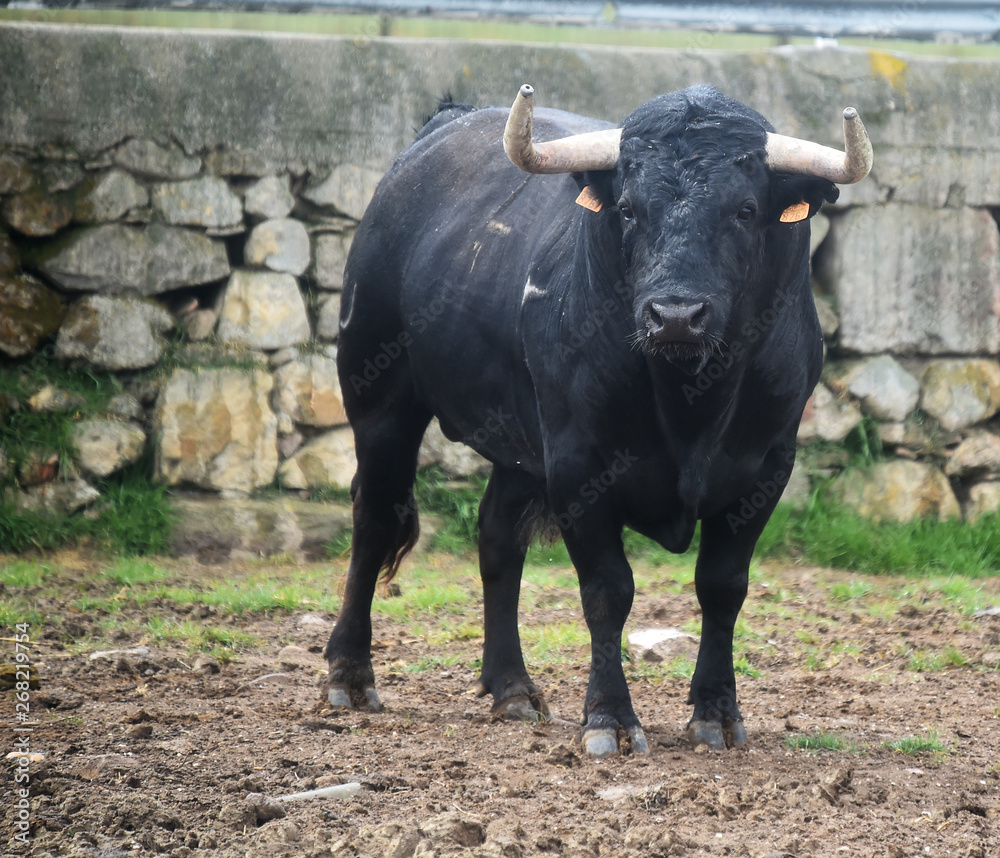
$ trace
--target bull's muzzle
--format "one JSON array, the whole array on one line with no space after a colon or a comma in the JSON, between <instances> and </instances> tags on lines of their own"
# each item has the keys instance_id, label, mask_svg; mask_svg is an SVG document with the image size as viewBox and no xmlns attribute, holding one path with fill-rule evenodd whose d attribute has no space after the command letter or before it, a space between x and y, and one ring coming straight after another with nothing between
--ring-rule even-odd
<instances>
[{"instance_id":1,"label":"bull's muzzle","mask_svg":"<svg viewBox=\"0 0 1000 858\"><path fill-rule=\"evenodd\" d=\"M644 312L646 335L658 346L667 346L671 344L696 344L702 341L706 333L711 311L707 302L673 302L655 299L648 302Z\"/></svg>"},{"instance_id":2,"label":"bull's muzzle","mask_svg":"<svg viewBox=\"0 0 1000 858\"><path fill-rule=\"evenodd\" d=\"M642 349L649 355L665 359L688 374L696 374L703 369L713 350L713 339L710 329L713 317L712 307L707 301L685 300L675 297L660 297L649 300L644 306L639 319L638 336Z\"/></svg>"}]
</instances>

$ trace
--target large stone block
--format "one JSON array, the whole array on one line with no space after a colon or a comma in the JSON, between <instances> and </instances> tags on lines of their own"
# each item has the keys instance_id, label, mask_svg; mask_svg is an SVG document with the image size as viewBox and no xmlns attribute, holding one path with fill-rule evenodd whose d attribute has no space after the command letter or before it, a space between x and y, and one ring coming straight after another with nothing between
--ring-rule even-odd
<instances>
[{"instance_id":1,"label":"large stone block","mask_svg":"<svg viewBox=\"0 0 1000 858\"><path fill-rule=\"evenodd\" d=\"M49 193L39 187L26 193L6 199L0 207L0 214L10 227L23 235L34 238L51 236L71 222L74 210L71 195L66 193Z\"/></svg>"},{"instance_id":2,"label":"large stone block","mask_svg":"<svg viewBox=\"0 0 1000 858\"><path fill-rule=\"evenodd\" d=\"M242 224L243 211L241 201L229 188L225 181L219 178L205 176L178 182L161 183L153 189L153 206L168 224L196 226L215 229L226 229Z\"/></svg>"},{"instance_id":3,"label":"large stone block","mask_svg":"<svg viewBox=\"0 0 1000 858\"><path fill-rule=\"evenodd\" d=\"M339 327L342 299L340 292L325 293L325 297L320 300L316 326L316 335L321 340L335 341L339 335Z\"/></svg>"},{"instance_id":4,"label":"large stone block","mask_svg":"<svg viewBox=\"0 0 1000 858\"><path fill-rule=\"evenodd\" d=\"M293 489L334 488L349 489L357 467L351 427L339 427L316 437L283 463L279 471L279 481L283 487Z\"/></svg>"},{"instance_id":5,"label":"large stone block","mask_svg":"<svg viewBox=\"0 0 1000 858\"><path fill-rule=\"evenodd\" d=\"M115 371L139 369L154 365L161 358L165 345L163 334L174 328L175 320L170 313L154 301L134 296L88 295L75 302L68 311L56 341L56 356L64 360L81 360L98 369Z\"/></svg>"},{"instance_id":6,"label":"large stone block","mask_svg":"<svg viewBox=\"0 0 1000 858\"><path fill-rule=\"evenodd\" d=\"M76 206L76 220L85 223L104 223L116 221L134 209L148 205L149 195L145 188L123 170L113 169L97 178L81 197Z\"/></svg>"},{"instance_id":7,"label":"large stone block","mask_svg":"<svg viewBox=\"0 0 1000 858\"><path fill-rule=\"evenodd\" d=\"M346 424L347 420L334 357L324 354L310 354L280 366L274 374L275 382L273 400L275 410L289 416L296 423L325 428Z\"/></svg>"},{"instance_id":8,"label":"large stone block","mask_svg":"<svg viewBox=\"0 0 1000 858\"><path fill-rule=\"evenodd\" d=\"M916 378L909 373L890 355L882 355L855 363L847 369L841 380L852 396L860 400L863 410L879 419L894 422L902 422L917 405L920 395L920 386Z\"/></svg>"},{"instance_id":9,"label":"large stone block","mask_svg":"<svg viewBox=\"0 0 1000 858\"><path fill-rule=\"evenodd\" d=\"M864 517L877 521L905 521L926 517L941 520L961 517L961 510L946 476L937 468L926 463L901 460L892 460L878 463L867 469L853 469L845 472L833 482L829 490L833 498L853 508Z\"/></svg>"},{"instance_id":10,"label":"large stone block","mask_svg":"<svg viewBox=\"0 0 1000 858\"><path fill-rule=\"evenodd\" d=\"M970 354L1000 351L1000 233L989 211L972 209L938 210L916 206L888 205L851 210L835 220L828 250L822 257L820 275L835 289L840 313L840 344L845 350L865 354L889 352L896 354Z\"/></svg>"},{"instance_id":11,"label":"large stone block","mask_svg":"<svg viewBox=\"0 0 1000 858\"><path fill-rule=\"evenodd\" d=\"M361 219L368 204L381 177L381 172L352 164L341 164L334 168L324 180L305 189L302 194L304 198L316 205L357 220Z\"/></svg>"},{"instance_id":12,"label":"large stone block","mask_svg":"<svg viewBox=\"0 0 1000 858\"><path fill-rule=\"evenodd\" d=\"M65 313L65 309L58 295L43 284L26 275L18 276L9 276L0 272L0 351L11 357L23 357L35 351L43 339L50 336L57 331Z\"/></svg>"},{"instance_id":13,"label":"large stone block","mask_svg":"<svg viewBox=\"0 0 1000 858\"><path fill-rule=\"evenodd\" d=\"M199 158L188 156L176 146L162 146L151 139L131 139L120 146L114 154L114 163L138 175L152 179L182 180L193 177L200 172L202 164Z\"/></svg>"},{"instance_id":14,"label":"large stone block","mask_svg":"<svg viewBox=\"0 0 1000 858\"><path fill-rule=\"evenodd\" d=\"M945 466L945 473L951 477L964 480L975 479L995 480L1000 478L1000 437L989 432L980 430L971 432L951 454Z\"/></svg>"},{"instance_id":15,"label":"large stone block","mask_svg":"<svg viewBox=\"0 0 1000 858\"><path fill-rule=\"evenodd\" d=\"M85 474L103 478L138 460L142 455L146 441L146 434L139 425L129 422L93 419L79 422L73 425L73 442L76 449L74 460Z\"/></svg>"},{"instance_id":16,"label":"large stone block","mask_svg":"<svg viewBox=\"0 0 1000 858\"><path fill-rule=\"evenodd\" d=\"M353 236L335 233L316 235L314 245L314 257L313 276L317 285L324 289L333 290L339 290L343 287L344 270L351 241Z\"/></svg>"},{"instance_id":17,"label":"large stone block","mask_svg":"<svg viewBox=\"0 0 1000 858\"><path fill-rule=\"evenodd\" d=\"M267 176L260 179L247 189L244 199L244 207L247 215L264 220L286 218L294 207L295 199L290 190L288 176Z\"/></svg>"},{"instance_id":18,"label":"large stone block","mask_svg":"<svg viewBox=\"0 0 1000 858\"><path fill-rule=\"evenodd\" d=\"M39 267L47 276L66 289L110 293L133 291L148 296L183 287L207 283L225 278L230 271L226 250L223 242L190 230L153 223L147 227L135 227L118 224L106 224L79 231L64 244L39 261Z\"/></svg>"},{"instance_id":19,"label":"large stone block","mask_svg":"<svg viewBox=\"0 0 1000 858\"><path fill-rule=\"evenodd\" d=\"M301 276L309 266L311 248L307 229L301 221L291 218L280 218L264 221L253 228L244 249L244 261L247 266L262 267L275 271Z\"/></svg>"},{"instance_id":20,"label":"large stone block","mask_svg":"<svg viewBox=\"0 0 1000 858\"><path fill-rule=\"evenodd\" d=\"M277 420L269 404L272 376L264 370L202 369L198 372L176 370L160 392L156 412L159 434L156 455L156 477L171 486L193 486L205 489L245 492L272 482L277 468Z\"/></svg>"},{"instance_id":21,"label":"large stone block","mask_svg":"<svg viewBox=\"0 0 1000 858\"><path fill-rule=\"evenodd\" d=\"M351 509L343 504L300 501L286 496L266 499L240 498L208 498L183 495L173 498L177 519L171 530L170 541L174 554L196 554L200 559L211 561L247 554L258 557L276 554L291 554L312 559L326 559L327 547L343 530L351 528Z\"/></svg>"},{"instance_id":22,"label":"large stone block","mask_svg":"<svg viewBox=\"0 0 1000 858\"><path fill-rule=\"evenodd\" d=\"M989 419L1000 409L1000 364L996 360L978 359L941 359L928 362L921 376L921 408L939 421L946 430L955 431Z\"/></svg>"},{"instance_id":23,"label":"large stone block","mask_svg":"<svg viewBox=\"0 0 1000 858\"><path fill-rule=\"evenodd\" d=\"M819 384L806 404L797 433L797 438L800 443L808 443L820 440L836 444L843 442L850 433L862 420L861 410L857 403L843 397L837 397L825 384Z\"/></svg>"},{"instance_id":24,"label":"large stone block","mask_svg":"<svg viewBox=\"0 0 1000 858\"><path fill-rule=\"evenodd\" d=\"M254 349L280 349L305 342L310 337L310 328L304 300L295 277L285 273L238 270L231 276L225 291L217 333L221 340L242 344Z\"/></svg>"}]
</instances>

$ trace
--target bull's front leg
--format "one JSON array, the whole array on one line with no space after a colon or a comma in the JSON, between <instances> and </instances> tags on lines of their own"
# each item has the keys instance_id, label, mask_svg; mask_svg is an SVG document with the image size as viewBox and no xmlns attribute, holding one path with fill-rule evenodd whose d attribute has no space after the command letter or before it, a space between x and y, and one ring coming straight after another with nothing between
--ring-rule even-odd
<instances>
[{"instance_id":1,"label":"bull's front leg","mask_svg":"<svg viewBox=\"0 0 1000 858\"><path fill-rule=\"evenodd\" d=\"M712 521L706 520L702 522L701 543L695 576L696 591L702 612L702 628L700 645L688 701L695 707L687 728L687 738L692 747L706 745L714 749L742 746L746 741L746 732L738 705L733 657L733 638L736 619L747 593L749 556L736 556L730 539L717 533Z\"/></svg>"},{"instance_id":2,"label":"bull's front leg","mask_svg":"<svg viewBox=\"0 0 1000 858\"><path fill-rule=\"evenodd\" d=\"M578 573L584 614L591 636L591 667L584 708L582 740L586 752L593 757L603 757L622 749L638 754L649 754L649 747L640 723L634 711L622 665L621 654L622 633L634 596L633 574L625 556L621 538L621 528L603 517L599 509L585 510L579 505L566 507L564 515L573 520L571 524L564 519L560 524L570 524L562 529L565 542ZM578 518L572 519L575 512L581 512Z\"/></svg>"},{"instance_id":3,"label":"bull's front leg","mask_svg":"<svg viewBox=\"0 0 1000 858\"><path fill-rule=\"evenodd\" d=\"M695 707L687 729L687 738L692 747L706 745L715 749L739 747L747 742L747 734L738 704L733 655L734 627L748 591L748 570L754 547L780 496L778 491L750 516L746 515L747 505L738 501L714 516L702 520L699 552L695 575L696 592L702 612L702 631L698 656L688 701ZM774 484L783 487L784 483L773 479Z\"/></svg>"}]
</instances>

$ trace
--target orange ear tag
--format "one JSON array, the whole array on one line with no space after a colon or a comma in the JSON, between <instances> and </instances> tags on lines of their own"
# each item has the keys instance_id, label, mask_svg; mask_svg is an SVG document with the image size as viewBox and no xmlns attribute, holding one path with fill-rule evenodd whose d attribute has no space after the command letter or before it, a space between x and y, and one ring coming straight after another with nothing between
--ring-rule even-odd
<instances>
[{"instance_id":1,"label":"orange ear tag","mask_svg":"<svg viewBox=\"0 0 1000 858\"><path fill-rule=\"evenodd\" d=\"M783 211L779 219L783 223L792 223L799 222L808 218L810 209L808 202L803 201L790 206Z\"/></svg>"},{"instance_id":2,"label":"orange ear tag","mask_svg":"<svg viewBox=\"0 0 1000 858\"><path fill-rule=\"evenodd\" d=\"M589 210L595 212L601 211L603 204L594 194L589 185L585 186L576 199L576 203Z\"/></svg>"}]
</instances>

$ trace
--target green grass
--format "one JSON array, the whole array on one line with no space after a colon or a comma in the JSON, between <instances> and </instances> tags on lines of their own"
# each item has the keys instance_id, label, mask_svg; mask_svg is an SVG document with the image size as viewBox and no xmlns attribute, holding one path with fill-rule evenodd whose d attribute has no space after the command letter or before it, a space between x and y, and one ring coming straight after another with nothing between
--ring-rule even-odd
<instances>
[{"instance_id":1,"label":"green grass","mask_svg":"<svg viewBox=\"0 0 1000 858\"><path fill-rule=\"evenodd\" d=\"M786 44L811 45L813 38L653 27L649 26L615 26L613 7L602 23L583 25L495 19L485 21L409 15L324 13L320 14L298 13L163 10L73 9L0 9L0 21L40 21L112 26L141 26L175 28L209 28L342 35L365 39L378 37L480 39L528 42L728 50L758 50ZM999 57L1000 51L993 44L957 44L844 37L839 43L879 50L962 57Z\"/></svg>"},{"instance_id":2,"label":"green grass","mask_svg":"<svg viewBox=\"0 0 1000 858\"><path fill-rule=\"evenodd\" d=\"M914 755L928 754L939 756L947 754L949 750L947 746L943 744L935 731L931 731L923 736L909 736L893 741L886 742L885 746L899 753Z\"/></svg>"},{"instance_id":3,"label":"green grass","mask_svg":"<svg viewBox=\"0 0 1000 858\"><path fill-rule=\"evenodd\" d=\"M472 550L478 538L478 506L487 482L485 477L473 476L466 481L449 480L442 470L436 466L419 471L414 489L420 511L442 519L442 526L436 533L431 545L434 550L460 554Z\"/></svg>"},{"instance_id":4,"label":"green grass","mask_svg":"<svg viewBox=\"0 0 1000 858\"><path fill-rule=\"evenodd\" d=\"M50 564L26 560L15 560L0 567L0 583L5 587L17 588L38 587L42 586L46 577L53 571Z\"/></svg>"},{"instance_id":5,"label":"green grass","mask_svg":"<svg viewBox=\"0 0 1000 858\"><path fill-rule=\"evenodd\" d=\"M745 654L737 657L734 661L734 669L736 674L752 678L758 678L763 676L763 672L757 668L750 662Z\"/></svg>"},{"instance_id":6,"label":"green grass","mask_svg":"<svg viewBox=\"0 0 1000 858\"><path fill-rule=\"evenodd\" d=\"M910 653L908 665L908 669L917 672L937 672L957 667L967 667L969 663L968 658L953 646L948 645L941 651L931 651L920 649Z\"/></svg>"},{"instance_id":7,"label":"green grass","mask_svg":"<svg viewBox=\"0 0 1000 858\"><path fill-rule=\"evenodd\" d=\"M957 600L971 600L976 587L967 579L1000 574L1000 515L985 516L975 522L922 520L905 523L869 521L847 508L827 500L821 487L802 510L780 503L759 540L755 554L757 561L801 562L867 574L887 574L934 578L953 591ZM478 502L486 482L480 477L467 484L447 480L438 470L431 468L418 474L417 494L420 510L437 516L443 523L432 544L432 548L462 556L476 550ZM680 564L693 568L699 541L698 532L687 551L676 556L642 536L627 529L622 537L628 554L638 568ZM551 542L534 542L527 551L526 570L571 566L563 541ZM871 584L850 580L831 587L831 596L839 602L866 599ZM349 547L349 535L336 545L338 555Z\"/></svg>"},{"instance_id":8,"label":"green grass","mask_svg":"<svg viewBox=\"0 0 1000 858\"><path fill-rule=\"evenodd\" d=\"M456 654L446 654L442 655L424 656L414 662L408 663L403 669L405 673L420 673L432 671L441 671L463 664L463 656Z\"/></svg>"},{"instance_id":9,"label":"green grass","mask_svg":"<svg viewBox=\"0 0 1000 858\"><path fill-rule=\"evenodd\" d=\"M15 487L17 476L26 465L56 456L60 467L55 479L67 479L74 454L73 432L76 422L104 413L111 399L123 390L115 376L67 368L46 353L40 353L27 360L0 364L0 446L10 463L6 477L0 478L0 552L22 554L28 551L49 551L71 545L88 544L113 554L137 555L163 553L169 548L168 533L172 518L166 489L151 482L152 461L149 456L109 478L93 482L102 499L86 514L61 515L16 507L6 491ZM72 408L36 411L26 403L47 384L72 398Z\"/></svg>"},{"instance_id":10,"label":"green grass","mask_svg":"<svg viewBox=\"0 0 1000 858\"><path fill-rule=\"evenodd\" d=\"M843 603L859 600L863 600L873 592L873 586L870 582L860 579L852 579L845 581L832 583L828 589L830 595L836 602Z\"/></svg>"},{"instance_id":11,"label":"green grass","mask_svg":"<svg viewBox=\"0 0 1000 858\"><path fill-rule=\"evenodd\" d=\"M800 559L814 565L834 567L867 574L894 574L922 576L956 573L969 577L983 577L1000 573L1000 515L985 516L974 523L952 520L941 522L925 518L906 523L868 521L849 509L825 500L821 490L816 492L804 510L796 511L780 505L766 528L758 547L757 556L779 559Z\"/></svg>"},{"instance_id":12,"label":"green grass","mask_svg":"<svg viewBox=\"0 0 1000 858\"><path fill-rule=\"evenodd\" d=\"M148 560L141 560L134 558L124 558L117 561L106 569L103 574L110 581L120 586L129 587L139 584L144 584L162 580L167 577L168 573Z\"/></svg>"},{"instance_id":13,"label":"green grass","mask_svg":"<svg viewBox=\"0 0 1000 858\"><path fill-rule=\"evenodd\" d=\"M792 735L785 738L785 745L794 750L813 753L817 753L822 751L855 753L859 751L856 741L839 733L821 732L820 733Z\"/></svg>"},{"instance_id":14,"label":"green grass","mask_svg":"<svg viewBox=\"0 0 1000 858\"><path fill-rule=\"evenodd\" d=\"M539 665L556 662L561 663L581 658L590 659L590 635L581 615L580 620L558 621L550 622L543 625L522 626L520 631L522 646L526 661L533 665Z\"/></svg>"},{"instance_id":15,"label":"green grass","mask_svg":"<svg viewBox=\"0 0 1000 858\"><path fill-rule=\"evenodd\" d=\"M143 631L153 642L185 645L190 653L201 652L211 654L221 662L225 663L230 661L240 652L261 646L264 642L255 635L236 629L212 626L189 620L178 621L170 618L152 617L144 624Z\"/></svg>"},{"instance_id":16,"label":"green grass","mask_svg":"<svg viewBox=\"0 0 1000 858\"><path fill-rule=\"evenodd\" d=\"M147 464L145 460L95 484L102 497L95 507L96 515L57 515L52 513L19 509L9 503L0 503L0 551L19 555L29 551L50 551L69 546L90 545L110 554L132 556L164 554L170 550L169 531L174 518L167 489L149 480Z\"/></svg>"},{"instance_id":17,"label":"green grass","mask_svg":"<svg viewBox=\"0 0 1000 858\"><path fill-rule=\"evenodd\" d=\"M30 359L0 364L0 441L14 472L34 454L58 454L63 463L68 462L73 449L71 437L73 421L96 413L106 407L111 398L122 390L120 382L111 374L100 374L65 367L46 352L40 352ZM26 406L27 401L48 384L72 397L76 403L71 410L38 411ZM7 407L6 402L17 402L19 407Z\"/></svg>"}]
</instances>

